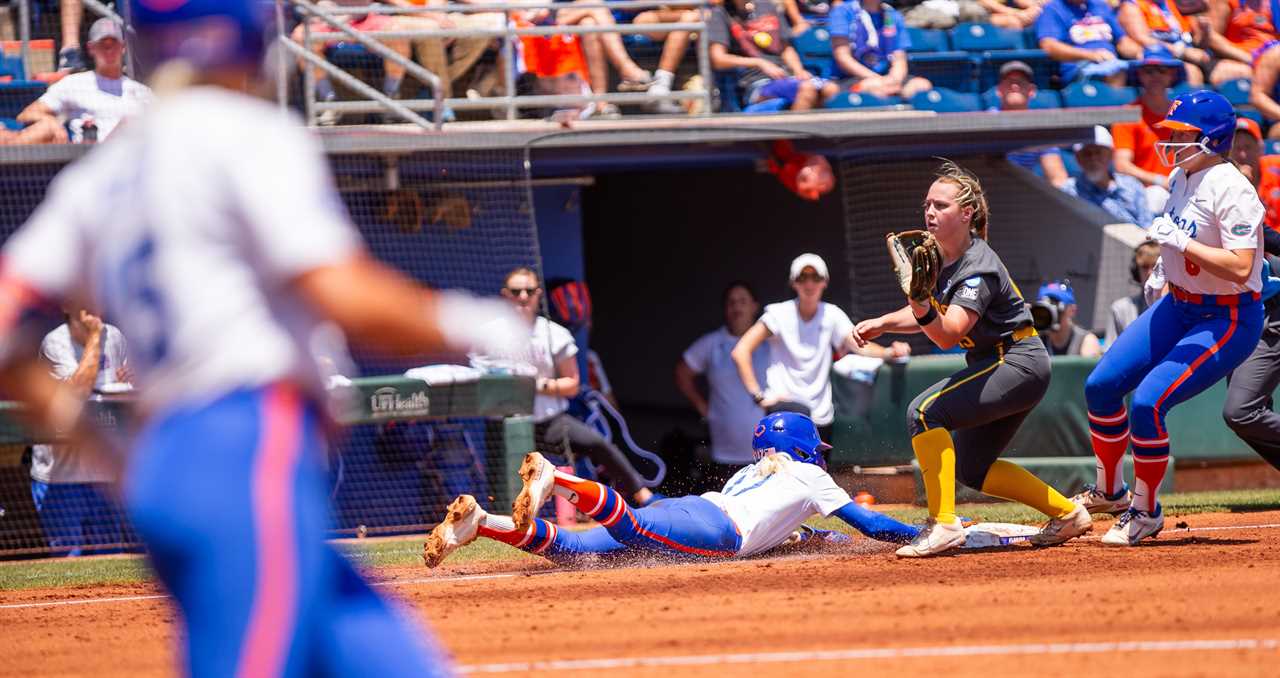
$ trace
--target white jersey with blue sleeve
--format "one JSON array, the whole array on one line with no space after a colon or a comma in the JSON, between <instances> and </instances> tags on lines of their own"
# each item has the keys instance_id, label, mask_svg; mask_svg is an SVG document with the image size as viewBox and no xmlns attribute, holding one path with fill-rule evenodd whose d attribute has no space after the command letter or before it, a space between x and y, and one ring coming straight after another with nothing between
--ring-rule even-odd
<instances>
[{"instance_id":1,"label":"white jersey with blue sleeve","mask_svg":"<svg viewBox=\"0 0 1280 678\"><path fill-rule=\"evenodd\" d=\"M57 177L44 203L4 247L6 271L49 299L84 298L128 337L142 407L151 413L184 403L206 402L231 391L287 379L318 390L322 374L308 348L318 320L290 286L300 274L358 256L363 247L336 192L320 149L298 122L267 103L215 88L194 88L165 99Z\"/></svg>"},{"instance_id":2,"label":"white jersey with blue sleeve","mask_svg":"<svg viewBox=\"0 0 1280 678\"><path fill-rule=\"evenodd\" d=\"M1163 212L1195 240L1207 246L1226 249L1242 249L1255 248L1253 267L1248 281L1243 285L1221 279L1189 260L1174 247L1161 247L1161 253L1168 282L1190 292L1200 294L1227 295L1261 291L1262 283L1260 273L1263 258L1262 225L1266 212L1253 186L1233 164L1224 162L1189 176L1179 167L1170 174L1170 195Z\"/></svg>"},{"instance_id":3,"label":"white jersey with blue sleeve","mask_svg":"<svg viewBox=\"0 0 1280 678\"><path fill-rule=\"evenodd\" d=\"M840 488L826 471L816 465L798 462L783 455L772 458L785 460L777 470L767 476L764 470L774 463L771 458L740 469L725 485L721 492L708 492L700 496L720 507L734 522L741 534L742 540L738 555L748 556L767 551L781 544L807 519L815 514L830 515L851 501L847 492Z\"/></svg>"}]
</instances>

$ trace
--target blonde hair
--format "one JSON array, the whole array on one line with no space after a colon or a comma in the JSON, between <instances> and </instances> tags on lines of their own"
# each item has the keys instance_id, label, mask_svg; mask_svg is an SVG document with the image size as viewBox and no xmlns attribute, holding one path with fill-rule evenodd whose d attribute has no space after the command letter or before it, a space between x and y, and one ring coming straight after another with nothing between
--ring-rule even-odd
<instances>
[{"instance_id":1,"label":"blonde hair","mask_svg":"<svg viewBox=\"0 0 1280 678\"><path fill-rule=\"evenodd\" d=\"M761 477L768 477L784 469L786 464L793 461L791 457L784 453L773 453L760 460L757 464L757 469Z\"/></svg>"},{"instance_id":2,"label":"blonde hair","mask_svg":"<svg viewBox=\"0 0 1280 678\"><path fill-rule=\"evenodd\" d=\"M985 194L977 177L953 161L944 158L942 163L935 175L935 180L950 183L958 188L956 201L963 208L971 208L973 212L970 222L970 229L974 236L987 240L989 210Z\"/></svg>"}]
</instances>

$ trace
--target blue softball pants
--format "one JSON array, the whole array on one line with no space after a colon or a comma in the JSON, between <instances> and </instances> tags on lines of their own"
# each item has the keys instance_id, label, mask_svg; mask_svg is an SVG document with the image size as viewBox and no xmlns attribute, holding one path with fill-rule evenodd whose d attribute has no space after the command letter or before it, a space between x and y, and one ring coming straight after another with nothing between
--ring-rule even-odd
<instances>
[{"instance_id":1,"label":"blue softball pants","mask_svg":"<svg viewBox=\"0 0 1280 678\"><path fill-rule=\"evenodd\" d=\"M314 675L449 676L451 666L430 644L425 632L382 599L324 539L329 525L327 477L321 463L325 447L317 409L293 387L282 384L231 393L200 407L171 410L152 420L141 432L124 482L126 509L149 553L153 566L180 609L186 631L185 668L191 676L293 676Z\"/></svg>"},{"instance_id":2,"label":"blue softball pants","mask_svg":"<svg viewBox=\"0 0 1280 678\"><path fill-rule=\"evenodd\" d=\"M1093 435L1114 438L1129 433L1135 457L1160 457L1169 455L1169 442L1164 419L1174 406L1195 396L1229 374L1252 353L1261 335L1264 312L1262 303L1248 295L1220 298L1204 295L1205 304L1181 301L1168 294L1158 301L1121 334L1090 374L1085 389ZM1124 397L1133 392L1128 419L1116 415L1124 411Z\"/></svg>"},{"instance_id":3,"label":"blue softball pants","mask_svg":"<svg viewBox=\"0 0 1280 678\"><path fill-rule=\"evenodd\" d=\"M631 509L616 491L609 489L599 510L589 515L601 522L601 526L582 531L562 531L547 521L535 520L535 533L529 543L530 550L554 561L562 561L588 554L619 554L628 551L687 557L733 557L741 547L741 538L735 525L718 506L699 496L689 496L659 500L643 508Z\"/></svg>"}]
</instances>

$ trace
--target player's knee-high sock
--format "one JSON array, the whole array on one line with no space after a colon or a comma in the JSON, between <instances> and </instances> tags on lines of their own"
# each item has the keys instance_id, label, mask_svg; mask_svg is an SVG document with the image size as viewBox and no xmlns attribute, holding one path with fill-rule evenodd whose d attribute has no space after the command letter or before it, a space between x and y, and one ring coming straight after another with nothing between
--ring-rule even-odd
<instances>
[{"instance_id":1,"label":"player's knee-high sock","mask_svg":"<svg viewBox=\"0 0 1280 678\"><path fill-rule=\"evenodd\" d=\"M948 523L955 521L955 447L951 436L947 430L940 428L934 428L919 434L912 439L912 446L916 457L920 465L928 502L930 516L939 522Z\"/></svg>"},{"instance_id":2,"label":"player's knee-high sock","mask_svg":"<svg viewBox=\"0 0 1280 678\"><path fill-rule=\"evenodd\" d=\"M543 554L557 539L558 529L555 525L547 521L535 518L529 526L522 530L517 528L509 516L486 514L477 531L479 535L493 539L535 554Z\"/></svg>"},{"instance_id":3,"label":"player's knee-high sock","mask_svg":"<svg viewBox=\"0 0 1280 678\"><path fill-rule=\"evenodd\" d=\"M1123 478L1121 472L1121 463L1130 442L1130 432L1128 415L1122 405L1119 410L1106 414L1095 413L1091 407L1088 414L1091 443L1096 458L1097 478L1097 487L1109 496L1118 496L1123 490Z\"/></svg>"},{"instance_id":4,"label":"player's knee-high sock","mask_svg":"<svg viewBox=\"0 0 1280 678\"><path fill-rule=\"evenodd\" d=\"M1015 501L1032 507L1053 518L1062 518L1075 509L1075 504L1056 490L1017 464L1004 460L996 460L989 469L983 483L982 490L985 494Z\"/></svg>"},{"instance_id":5,"label":"player's knee-high sock","mask_svg":"<svg viewBox=\"0 0 1280 678\"><path fill-rule=\"evenodd\" d=\"M554 480L554 493L565 498L580 511L606 527L614 526L630 510L620 494L603 484L556 470Z\"/></svg>"},{"instance_id":6,"label":"player's knee-high sock","mask_svg":"<svg viewBox=\"0 0 1280 678\"><path fill-rule=\"evenodd\" d=\"M1168 440L1166 436L1162 441L1150 441L1135 437L1133 441L1135 448L1134 462L1136 479L1133 494L1133 507L1141 511L1154 512L1158 502L1157 493L1165 475L1170 460Z\"/></svg>"}]
</instances>

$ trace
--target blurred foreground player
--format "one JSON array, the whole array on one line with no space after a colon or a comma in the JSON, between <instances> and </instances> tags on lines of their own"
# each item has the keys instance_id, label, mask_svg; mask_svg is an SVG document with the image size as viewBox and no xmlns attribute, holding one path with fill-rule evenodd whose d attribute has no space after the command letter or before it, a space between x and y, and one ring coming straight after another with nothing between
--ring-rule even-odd
<instances>
[{"instance_id":1,"label":"blurred foreground player","mask_svg":"<svg viewBox=\"0 0 1280 678\"><path fill-rule=\"evenodd\" d=\"M427 567L436 567L449 553L483 535L560 563L585 555L630 553L711 558L745 557L765 552L790 542L805 520L818 514L837 517L874 539L901 543L913 538L919 529L858 506L827 472L823 454L827 448L810 417L791 411L764 416L756 426L752 444L757 462L743 468L726 483L722 491L659 500L643 508L631 508L617 492L601 484L559 471L536 451L527 455L520 471L525 486L516 499L512 517L487 514L469 494L455 498L445 519L432 531L423 549ZM553 492L602 525L585 531L561 531L552 523L534 517Z\"/></svg>"},{"instance_id":2,"label":"blurred foreground player","mask_svg":"<svg viewBox=\"0 0 1280 678\"><path fill-rule=\"evenodd\" d=\"M499 341L491 319L506 318L511 330L518 322L505 303L426 291L368 257L332 185L324 157L299 124L249 93L263 57L262 27L251 0L135 0L132 6L141 63L157 68L151 80L161 97L153 109L55 179L45 202L5 247L0 292L4 385L47 421L63 425L76 416L32 357L38 315L64 298L85 300L130 337L141 419L124 474L124 504L159 576L176 600L186 626L185 669L196 676L354 675L416 676L447 674L450 665L426 643L424 633L382 600L324 540L329 522L319 370L306 347L321 321L330 320L358 341L387 350L416 353L474 348L480 328Z\"/></svg>"}]
</instances>

